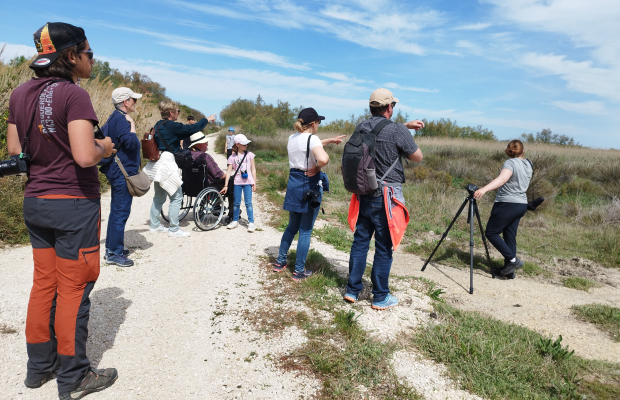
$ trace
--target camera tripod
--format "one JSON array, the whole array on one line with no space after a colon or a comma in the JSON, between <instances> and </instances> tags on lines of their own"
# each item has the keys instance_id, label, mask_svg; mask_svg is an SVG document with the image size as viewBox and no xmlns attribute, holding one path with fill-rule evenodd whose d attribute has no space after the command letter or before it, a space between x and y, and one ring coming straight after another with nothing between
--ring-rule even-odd
<instances>
[{"instance_id":1,"label":"camera tripod","mask_svg":"<svg viewBox=\"0 0 620 400\"><path fill-rule=\"evenodd\" d=\"M467 222L470 226L470 294L473 294L473 275L474 253L473 251L474 247L474 222L472 217L475 213L480 229L480 231L486 252L489 267L492 268L491 261L484 233L476 200L473 196L478 187L470 183L466 188L469 194L459 209L455 216L428 259L421 270L424 271L441 244L467 204L469 203L468 212L468 217Z\"/></svg>"}]
</instances>

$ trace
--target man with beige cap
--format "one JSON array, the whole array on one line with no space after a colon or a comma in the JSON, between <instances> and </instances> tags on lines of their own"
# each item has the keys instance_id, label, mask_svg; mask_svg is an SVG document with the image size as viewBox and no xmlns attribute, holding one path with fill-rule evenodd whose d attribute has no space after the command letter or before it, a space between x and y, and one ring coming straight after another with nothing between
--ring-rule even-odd
<instances>
[{"instance_id":1,"label":"man with beige cap","mask_svg":"<svg viewBox=\"0 0 620 400\"><path fill-rule=\"evenodd\" d=\"M375 240L375 254L371 274L373 299L372 309L382 310L398 304L398 299L390 294L388 282L391 268L393 245L384 202L384 190L378 190L374 193L359 196L359 210L355 227L354 241L351 248L349 264L349 276L344 300L354 303L358 300L359 294L363 290L362 278L366 268L366 261L370 242L374 232ZM420 162L423 156L408 129L421 129L424 125L420 120L404 123L388 123L376 133L374 162L377 178L383 177L384 186L400 187L406 181L401 158L404 157L415 162ZM390 119L399 100L388 89L380 88L371 93L369 104L372 117L360 124L361 133L370 134L379 123Z\"/></svg>"},{"instance_id":2,"label":"man with beige cap","mask_svg":"<svg viewBox=\"0 0 620 400\"><path fill-rule=\"evenodd\" d=\"M119 87L112 92L112 102L115 109L102 129L105 135L111 138L117 151L116 155L120 160L128 175L134 175L139 172L140 164L140 141L136 134L136 124L130 114L135 112L137 101L143 96L126 87ZM107 178L111 186L111 204L107 230L105 255L106 263L124 267L134 266L134 262L127 257L128 251L124 249L124 232L127 220L131 211L132 197L129 193L124 176L117 164L111 159L106 159L102 163L100 170Z\"/></svg>"}]
</instances>

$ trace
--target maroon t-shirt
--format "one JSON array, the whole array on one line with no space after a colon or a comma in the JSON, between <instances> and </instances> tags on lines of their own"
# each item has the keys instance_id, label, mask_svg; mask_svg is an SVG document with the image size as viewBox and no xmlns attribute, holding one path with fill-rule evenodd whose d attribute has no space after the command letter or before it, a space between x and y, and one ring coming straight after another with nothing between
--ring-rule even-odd
<instances>
[{"instance_id":1,"label":"maroon t-shirt","mask_svg":"<svg viewBox=\"0 0 620 400\"><path fill-rule=\"evenodd\" d=\"M72 155L68 133L68 123L77 120L87 120L98 121L88 93L82 88L70 82L63 81L53 83L42 92L27 146L22 151L31 155L31 164L25 191L25 197L34 197L53 194L58 194L100 198L97 166L82 168L76 163ZM54 78L34 78L15 89L10 97L8 122L16 125L21 145L33 114L36 97L43 87Z\"/></svg>"}]
</instances>

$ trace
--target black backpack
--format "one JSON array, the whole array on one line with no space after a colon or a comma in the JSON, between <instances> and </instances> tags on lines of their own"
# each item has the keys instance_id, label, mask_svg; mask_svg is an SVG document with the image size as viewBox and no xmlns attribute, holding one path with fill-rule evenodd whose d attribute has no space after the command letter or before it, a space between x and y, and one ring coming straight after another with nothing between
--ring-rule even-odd
<instances>
[{"instance_id":1,"label":"black backpack","mask_svg":"<svg viewBox=\"0 0 620 400\"><path fill-rule=\"evenodd\" d=\"M370 133L361 133L362 124L358 125L355 130L349 141L345 144L342 159L342 172L345 189L353 194L364 195L374 193L378 187L378 183L376 175L374 159L375 155L375 147L376 137L383 128L392 122L388 119L384 119L377 124ZM397 160L387 172L391 171L398 160ZM387 173L380 179L383 180Z\"/></svg>"}]
</instances>

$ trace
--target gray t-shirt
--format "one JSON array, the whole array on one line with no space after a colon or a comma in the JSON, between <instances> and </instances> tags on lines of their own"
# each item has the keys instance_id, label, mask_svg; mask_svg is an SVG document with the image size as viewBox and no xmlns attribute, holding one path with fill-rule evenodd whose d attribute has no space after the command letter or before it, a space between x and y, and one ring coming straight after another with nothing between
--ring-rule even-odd
<instances>
[{"instance_id":1,"label":"gray t-shirt","mask_svg":"<svg viewBox=\"0 0 620 400\"><path fill-rule=\"evenodd\" d=\"M513 172L509 180L502 186L498 190L495 202L501 202L525 204L528 203L526 194L533 172L532 164L529 160L517 158L513 158L506 161L501 169L507 169Z\"/></svg>"},{"instance_id":2,"label":"gray t-shirt","mask_svg":"<svg viewBox=\"0 0 620 400\"><path fill-rule=\"evenodd\" d=\"M234 144L234 136L236 135L228 135L227 133L226 137L226 141L227 149L232 149Z\"/></svg>"}]
</instances>

